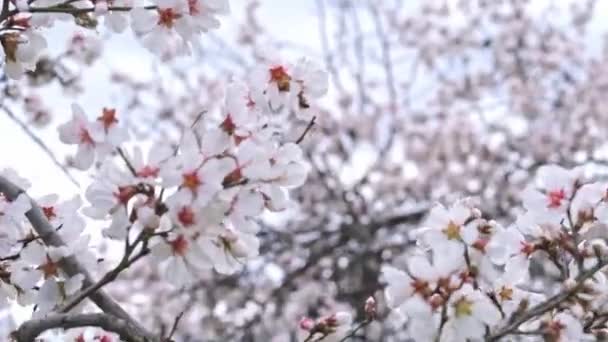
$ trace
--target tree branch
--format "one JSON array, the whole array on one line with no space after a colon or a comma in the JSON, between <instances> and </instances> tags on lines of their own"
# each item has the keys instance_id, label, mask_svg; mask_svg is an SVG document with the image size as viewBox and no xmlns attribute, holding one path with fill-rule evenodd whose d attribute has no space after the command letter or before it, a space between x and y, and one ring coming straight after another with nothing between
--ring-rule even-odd
<instances>
[{"instance_id":1,"label":"tree branch","mask_svg":"<svg viewBox=\"0 0 608 342\"><path fill-rule=\"evenodd\" d=\"M9 9L9 0L3 0L2 4L2 8L0 14L0 22L4 20L6 17L8 13Z\"/></svg>"},{"instance_id":2,"label":"tree branch","mask_svg":"<svg viewBox=\"0 0 608 342\"><path fill-rule=\"evenodd\" d=\"M367 319L363 321L362 321L346 335L341 339L337 342L344 342L351 338L354 338L356 334L359 330L363 328L372 322L372 320Z\"/></svg>"},{"instance_id":3,"label":"tree branch","mask_svg":"<svg viewBox=\"0 0 608 342\"><path fill-rule=\"evenodd\" d=\"M117 303L106 293L101 290L90 293L89 298L103 311L126 321L140 331L142 336L146 336L147 341L157 341L158 339L141 326ZM49 222L41 209L36 202L30 199L32 207L26 214L27 218L40 237L47 245L54 246L65 246L64 242L60 236ZM84 275L83 287L87 288L96 283L88 271L74 256L61 259L60 265L64 272L70 276L80 274ZM0 176L0 191L10 200L14 200L21 194L25 194L25 192L14 184L4 177Z\"/></svg>"},{"instance_id":4,"label":"tree branch","mask_svg":"<svg viewBox=\"0 0 608 342\"><path fill-rule=\"evenodd\" d=\"M41 138L36 135L27 125L27 124L17 117L13 111L6 105L2 104L0 107L7 115L10 119L14 122L30 137L32 141L42 149L52 161L65 175L76 187L79 187L79 183L75 179L66 166L62 164L48 146L43 142Z\"/></svg>"},{"instance_id":5,"label":"tree branch","mask_svg":"<svg viewBox=\"0 0 608 342\"><path fill-rule=\"evenodd\" d=\"M90 296L93 293L100 290L105 285L115 280L121 272L129 267L138 260L149 253L149 249L147 246L147 240L143 241L143 244L139 252L132 257L131 256L134 250L139 244L143 240L144 232L142 232L136 241L136 242L131 245L127 245L126 251L121 260L116 267L104 275L99 281L92 285L83 289L64 305L58 309L58 312L64 313L69 311L78 305L83 300Z\"/></svg>"},{"instance_id":6,"label":"tree branch","mask_svg":"<svg viewBox=\"0 0 608 342\"><path fill-rule=\"evenodd\" d=\"M300 144L304 139L305 137L314 125L315 124L316 116L313 116L312 118L307 125L305 129L299 137L295 142L296 144Z\"/></svg>"},{"instance_id":7,"label":"tree branch","mask_svg":"<svg viewBox=\"0 0 608 342\"><path fill-rule=\"evenodd\" d=\"M31 320L22 324L12 335L16 342L34 342L37 336L48 330L60 328L65 329L90 326L102 328L106 331L115 333L119 335L121 339L127 342L145 342L150 341L144 336L140 335L140 331L137 327L132 325L129 321L106 314L102 313L90 313L86 314L62 314L50 316L44 318Z\"/></svg>"},{"instance_id":8,"label":"tree branch","mask_svg":"<svg viewBox=\"0 0 608 342\"><path fill-rule=\"evenodd\" d=\"M514 320L509 324L496 332L486 339L488 341L497 341L501 338L516 331L520 325L531 319L535 318L556 307L580 290L586 280L594 276L599 270L608 265L608 259L599 259L597 265L582 273L576 278L577 284L572 287L551 297L545 301L533 307Z\"/></svg>"},{"instance_id":9,"label":"tree branch","mask_svg":"<svg viewBox=\"0 0 608 342\"><path fill-rule=\"evenodd\" d=\"M82 8L59 6L54 6L52 7L43 7L41 8L33 7L29 9L29 13L64 13L77 15L78 14L91 13L95 11L95 7L86 8ZM123 6L109 6L108 11L126 12L131 10L135 7ZM142 7L147 10L153 10L158 8L154 5L150 5Z\"/></svg>"}]
</instances>

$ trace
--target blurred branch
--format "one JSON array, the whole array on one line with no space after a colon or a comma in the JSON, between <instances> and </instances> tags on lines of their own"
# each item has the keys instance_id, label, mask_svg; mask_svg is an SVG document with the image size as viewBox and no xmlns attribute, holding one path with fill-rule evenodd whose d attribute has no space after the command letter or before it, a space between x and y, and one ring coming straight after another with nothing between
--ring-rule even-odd
<instances>
[{"instance_id":1,"label":"blurred branch","mask_svg":"<svg viewBox=\"0 0 608 342\"><path fill-rule=\"evenodd\" d=\"M28 126L27 124L17 117L15 113L5 104L1 104L0 107L7 115L10 119L18 125L30 138L35 144L39 146L42 150L52 161L76 187L80 186L79 184L71 174L67 167L61 163L55 155L53 151L46 145L42 139L35 134Z\"/></svg>"},{"instance_id":2,"label":"blurred branch","mask_svg":"<svg viewBox=\"0 0 608 342\"><path fill-rule=\"evenodd\" d=\"M393 120L393 122L398 110L397 106L397 93L393 68L391 57L391 47L387 37L387 32L384 30L378 9L370 3L370 10L376 29L377 37L381 44L382 64L384 71L388 95L389 111ZM382 159L391 147L396 133L396 125L391 123L389 131L389 136L384 147L380 148L378 159Z\"/></svg>"},{"instance_id":3,"label":"blurred branch","mask_svg":"<svg viewBox=\"0 0 608 342\"><path fill-rule=\"evenodd\" d=\"M315 123L316 117L317 116L313 116L313 117L307 125L305 129L300 136L295 142L296 144L300 144L308 133L311 130Z\"/></svg>"},{"instance_id":4,"label":"blurred branch","mask_svg":"<svg viewBox=\"0 0 608 342\"><path fill-rule=\"evenodd\" d=\"M16 342L34 342L39 335L47 330L60 328L65 329L90 326L102 328L106 331L117 333L124 342L147 342L152 341L140 333L137 327L132 325L129 321L106 314L100 313L89 313L87 314L67 314L55 315L39 319L33 319L22 324L12 335Z\"/></svg>"},{"instance_id":5,"label":"blurred branch","mask_svg":"<svg viewBox=\"0 0 608 342\"><path fill-rule=\"evenodd\" d=\"M348 339L353 338L354 338L357 332L372 322L371 320L364 320L357 324L357 326L351 330L348 334L338 341L339 342L346 342Z\"/></svg>"},{"instance_id":6,"label":"blurred branch","mask_svg":"<svg viewBox=\"0 0 608 342\"><path fill-rule=\"evenodd\" d=\"M347 93L341 81L338 71L335 66L330 51L327 28L326 21L326 10L324 0L317 0L316 3L317 7L318 23L318 29L321 41L322 50L324 54L325 58L325 63L328 70L331 75L332 80L341 94Z\"/></svg>"},{"instance_id":7,"label":"blurred branch","mask_svg":"<svg viewBox=\"0 0 608 342\"><path fill-rule=\"evenodd\" d=\"M7 17L9 8L9 1L11 0L3 0L2 7L2 9L0 13L0 22L4 21Z\"/></svg>"}]
</instances>

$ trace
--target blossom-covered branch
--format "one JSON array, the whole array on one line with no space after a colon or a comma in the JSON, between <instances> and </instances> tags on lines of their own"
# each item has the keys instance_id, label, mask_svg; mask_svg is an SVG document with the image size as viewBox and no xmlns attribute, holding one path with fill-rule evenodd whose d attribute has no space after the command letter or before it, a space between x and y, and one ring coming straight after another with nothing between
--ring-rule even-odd
<instances>
[{"instance_id":1,"label":"blossom-covered branch","mask_svg":"<svg viewBox=\"0 0 608 342\"><path fill-rule=\"evenodd\" d=\"M579 170L567 170L554 165L540 167L537 184L531 184L524 192L524 211L511 226L503 227L495 221L483 219L480 211L460 201L448 208L438 205L432 209L424 225L415 234L420 249L408 258L406 272L386 265L383 272L388 285L385 291L389 306L410 319L407 325L408 333L416 340L437 340L442 341L476 339L495 341L510 335L539 334L552 340L593 340L602 334L606 327L586 325L588 312L603 311L606 276L601 272L608 264L608 247L604 239L584 238L608 223L608 183L586 181ZM558 275L553 290L556 294L550 295L545 291L537 292L525 285L530 281L530 269L533 262L544 259L552 263Z\"/></svg>"},{"instance_id":2,"label":"blossom-covered branch","mask_svg":"<svg viewBox=\"0 0 608 342\"><path fill-rule=\"evenodd\" d=\"M608 265L608 259L604 256L603 258L598 260L595 266L576 277L576 283L567 288L562 292L557 294L543 302L527 310L515 317L513 321L503 328L497 331L488 337L488 341L497 341L504 336L511 334L517 334L520 326L529 320L534 319L542 315L551 310L555 309L573 296L584 287L586 280L595 276L598 271Z\"/></svg>"},{"instance_id":3,"label":"blossom-covered branch","mask_svg":"<svg viewBox=\"0 0 608 342\"><path fill-rule=\"evenodd\" d=\"M12 335L16 342L34 342L39 335L48 330L55 329L69 329L83 327L97 327L109 332L115 333L125 342L149 342L160 341L160 339L152 339L141 334L141 332L137 327L132 325L129 321L107 314L99 313L89 313L87 314L68 314L54 315L47 317L28 321L22 324Z\"/></svg>"},{"instance_id":4,"label":"blossom-covered branch","mask_svg":"<svg viewBox=\"0 0 608 342\"><path fill-rule=\"evenodd\" d=\"M30 200L31 208L25 214L40 238L49 246L60 247L67 246L48 221L47 217L43 211L36 202ZM87 294L90 299L101 309L106 313L124 320L134 327L136 327L142 336L152 339L153 335L140 326L126 311L107 294L104 291L98 290ZM64 271L70 276L77 276L81 275L84 277L82 281L83 286L91 286L95 283L90 275L88 270L77 260L75 255L60 259L59 264ZM26 196L23 190L4 177L0 175L0 192L11 201L17 200L21 196Z\"/></svg>"}]
</instances>

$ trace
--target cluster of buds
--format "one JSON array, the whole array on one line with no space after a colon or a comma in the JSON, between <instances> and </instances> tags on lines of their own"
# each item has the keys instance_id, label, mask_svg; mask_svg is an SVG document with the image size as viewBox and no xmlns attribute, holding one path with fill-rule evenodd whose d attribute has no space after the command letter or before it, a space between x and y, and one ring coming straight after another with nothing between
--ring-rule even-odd
<instances>
[{"instance_id":1,"label":"cluster of buds","mask_svg":"<svg viewBox=\"0 0 608 342\"><path fill-rule=\"evenodd\" d=\"M334 313L328 316L322 317L316 320L309 317L304 317L300 320L299 325L302 330L309 332L310 335L319 334L325 336L330 335L335 333L339 327L349 326L352 321L352 316L348 313L343 311Z\"/></svg>"},{"instance_id":2,"label":"cluster of buds","mask_svg":"<svg viewBox=\"0 0 608 342\"><path fill-rule=\"evenodd\" d=\"M304 341L308 341L316 334L320 334L322 339L330 335L340 337L347 333L352 323L352 317L348 312L340 311L327 316L322 317L316 320L309 317L303 317L299 323L299 328L307 332L309 337ZM377 315L377 306L375 298L370 295L365 302L363 307L365 315L364 321L360 322L357 327L352 332L352 333L376 319Z\"/></svg>"}]
</instances>

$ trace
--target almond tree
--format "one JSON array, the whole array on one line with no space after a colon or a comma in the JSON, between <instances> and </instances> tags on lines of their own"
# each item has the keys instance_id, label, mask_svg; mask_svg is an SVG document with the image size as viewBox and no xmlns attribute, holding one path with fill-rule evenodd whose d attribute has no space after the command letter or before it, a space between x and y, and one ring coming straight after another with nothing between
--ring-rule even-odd
<instances>
[{"instance_id":1,"label":"almond tree","mask_svg":"<svg viewBox=\"0 0 608 342\"><path fill-rule=\"evenodd\" d=\"M62 204L53 195L32 201L22 193L29 186L13 171L4 171L0 184L4 198L2 224L8 227L4 245L5 276L0 284L9 298L23 304L36 304L32 319L12 334L17 341L29 341L47 329L92 326L116 333L123 340L343 341L362 337L381 341L550 340L602 340L606 327L604 304L606 255L604 206L607 186L601 181L605 159L602 112L604 53L595 49L600 33L590 30L600 11L594 1L557 4L523 1L431 1L413 6L400 1L358 2L318 0L313 5L320 49L308 48L304 42L277 40L259 16L264 5L250 2L236 37L206 34L199 45L199 35L220 25L216 16L228 13L226 1L131 3L102 2L6 3L2 15L6 75L23 81L5 80L3 108L70 176L89 169L95 180L83 190L86 205L77 197ZM127 105L94 113L74 104L70 122L54 123L55 111L37 90L56 83L72 94L87 88L79 75L100 57L100 40L85 32L72 37L66 51L55 58L41 54L46 42L40 28L60 19L93 28L100 19L112 32L131 29L146 48L160 57L158 76L144 81L123 72L114 73L115 89ZM102 262L82 228L95 220L101 221L103 238L124 245L114 267ZM66 164L37 136L35 126L56 126L62 143L76 145ZM118 338L94 329L67 331L54 338L82 340ZM187 51L196 57L188 62L170 60ZM295 53L309 57L291 62L279 56ZM325 101L316 101L330 88ZM87 304L89 298L102 313Z\"/></svg>"}]
</instances>

